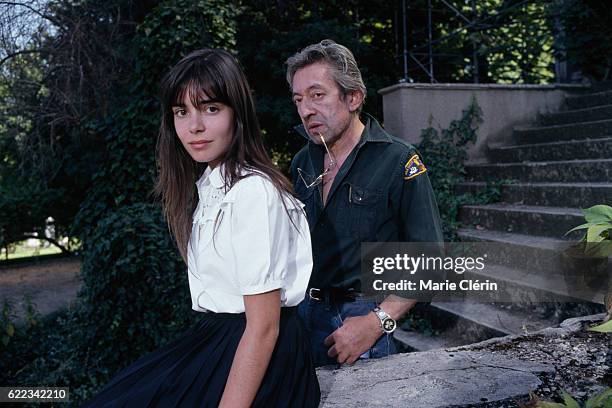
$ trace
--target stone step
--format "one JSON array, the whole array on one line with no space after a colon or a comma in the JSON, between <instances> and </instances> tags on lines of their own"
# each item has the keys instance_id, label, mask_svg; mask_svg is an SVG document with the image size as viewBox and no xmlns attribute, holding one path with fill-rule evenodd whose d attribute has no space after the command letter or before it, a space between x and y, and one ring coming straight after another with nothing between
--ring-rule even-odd
<instances>
[{"instance_id":1,"label":"stone step","mask_svg":"<svg viewBox=\"0 0 612 408\"><path fill-rule=\"evenodd\" d=\"M577 231L566 236L565 232L585 222L581 210L574 208L515 205L503 203L483 205L465 205L460 208L459 219L464 226L474 226L488 230L493 230L523 234L554 237L560 239L576 239L581 235Z\"/></svg>"},{"instance_id":2,"label":"stone step","mask_svg":"<svg viewBox=\"0 0 612 408\"><path fill-rule=\"evenodd\" d=\"M530 144L572 140L595 139L609 137L612 133L612 119L549 126L531 127L515 127L513 131L514 136L518 144Z\"/></svg>"},{"instance_id":3,"label":"stone step","mask_svg":"<svg viewBox=\"0 0 612 408\"><path fill-rule=\"evenodd\" d=\"M466 167L469 181L487 181L502 180L506 179L533 182L558 182L561 180L565 182L609 182L612 178L612 159L589 159L585 160L550 161L542 162L508 163L480 164L467 164Z\"/></svg>"},{"instance_id":4,"label":"stone step","mask_svg":"<svg viewBox=\"0 0 612 408\"><path fill-rule=\"evenodd\" d=\"M553 206L561 204L567 207L582 208L587 208L599 204L612 203L612 183L519 183L515 184L504 184L500 186L501 190L501 201L510 204ZM458 185L456 190L458 194L469 193L475 193L486 190L488 183L484 182L466 182Z\"/></svg>"},{"instance_id":5,"label":"stone step","mask_svg":"<svg viewBox=\"0 0 612 408\"><path fill-rule=\"evenodd\" d=\"M530 333L548 327L553 327L567 318L604 312L603 294L599 293L594 298L594 291L576 287L572 281L563 281L564 277L545 276L518 270L514 268L492 265L483 272L466 273L460 278L471 279L480 278L481 282L487 278L499 282L499 291L511 291L513 302L507 302L509 295L503 296L504 302L493 302L489 299L466 299L459 301L434 301L420 312L420 316L426 316L432 325L432 329L441 333L433 339L415 335L402 337L408 346L416 349L429 347L433 349L446 348L460 342L467 344L480 341L485 338L498 337L511 334ZM572 291L572 298L564 296ZM559 279L552 284L549 279Z\"/></svg>"},{"instance_id":6,"label":"stone step","mask_svg":"<svg viewBox=\"0 0 612 408\"><path fill-rule=\"evenodd\" d=\"M426 351L437 350L451 347L460 346L456 340L447 338L447 336L429 336L419 332L410 330L405 330L398 328L393 334L395 340L401 344L403 349L399 351L402 352Z\"/></svg>"},{"instance_id":7,"label":"stone step","mask_svg":"<svg viewBox=\"0 0 612 408\"><path fill-rule=\"evenodd\" d=\"M426 320L431 324L431 330L439 334L428 340L425 335L400 335L398 340L408 347L424 352L426 348L445 348L475 343L495 337L501 337L510 333L494 325L481 324L468 314L461 312L466 306L465 302L433 302L426 304L418 303L409 314L418 316L418 318ZM494 306L486 307L487 311L495 310Z\"/></svg>"},{"instance_id":8,"label":"stone step","mask_svg":"<svg viewBox=\"0 0 612 408\"><path fill-rule=\"evenodd\" d=\"M498 305L485 303L467 302L431 302L430 307L435 310L432 314L446 316L448 327L447 331L452 330L453 327L459 327L467 333L471 333L475 341L479 341L480 333L484 333L488 332L498 334L490 337L499 337L512 334L517 334L530 333L548 327L553 327L557 325L559 321L548 319L543 319L531 314Z\"/></svg>"},{"instance_id":9,"label":"stone step","mask_svg":"<svg viewBox=\"0 0 612 408\"><path fill-rule=\"evenodd\" d=\"M460 241L479 244L474 249L487 254L487 265L499 265L522 271L526 271L546 277L556 274L563 274L564 279L575 279L571 277L578 277L583 280L577 283L583 286L600 280L611 277L612 257L608 257L607 264L600 259L586 259L582 256L575 256L576 251L572 249L577 243L541 236L536 236L498 231L481 230L470 228L462 228L457 231ZM589 277L581 277L581 274L589 273ZM601 290L597 286L595 290Z\"/></svg>"},{"instance_id":10,"label":"stone step","mask_svg":"<svg viewBox=\"0 0 612 408\"><path fill-rule=\"evenodd\" d=\"M587 95L576 95L566 96L565 100L565 104L568 109L580 109L585 108L612 104L612 90L607 90L599 92L586 94Z\"/></svg>"},{"instance_id":11,"label":"stone step","mask_svg":"<svg viewBox=\"0 0 612 408\"><path fill-rule=\"evenodd\" d=\"M489 256L489 261L495 263L503 265L512 265L516 268L529 270L546 272L552 269L560 269L567 261L560 254L563 249L567 248L568 243L557 239L541 236L533 236L515 233L510 233L502 231L474 229L475 228L461 228L456 232L461 241L491 243L497 250L491 251L493 256Z\"/></svg>"},{"instance_id":12,"label":"stone step","mask_svg":"<svg viewBox=\"0 0 612 408\"><path fill-rule=\"evenodd\" d=\"M438 301L431 304L419 304L410 312L409 316L418 320L427 319L429 328L427 334L418 331L409 324L402 323L394 333L394 339L400 346L400 352L428 351L450 348L485 340L492 337L499 337L512 333L496 326L477 321L468 313L472 308L464 313L454 313L451 307L445 305L456 305L460 310L464 307L462 302L444 302ZM507 316L508 305L501 303L488 303L469 301L469 305L476 303L483 306L478 310L496 313L500 311ZM539 323L537 327L546 327L557 324L558 319L554 316L547 319L539 318ZM532 313L514 310L509 314L518 315Z\"/></svg>"},{"instance_id":13,"label":"stone step","mask_svg":"<svg viewBox=\"0 0 612 408\"><path fill-rule=\"evenodd\" d=\"M604 303L604 291L608 286L609 278L606 274L606 268L599 269L600 273L596 275L592 274L588 285L576 282L576 274L570 274L558 269L551 269L545 272L537 271L531 268L521 269L515 267L514 263L505 266L487 262L482 270L474 269L466 272L459 278L475 280L479 282L493 282L497 284L497 292L467 292L468 300L477 301L511 303L514 308L526 311L537 310L540 317L547 318L558 318L561 313L567 314L576 309L576 304L583 303L580 313L589 314L603 312L602 308ZM592 273L593 269L585 272ZM488 250L487 255L492 253Z\"/></svg>"},{"instance_id":14,"label":"stone step","mask_svg":"<svg viewBox=\"0 0 612 408\"><path fill-rule=\"evenodd\" d=\"M542 313L547 314L546 310L541 309L541 304L534 304L530 310L510 303L450 302L432 302L429 306L429 316L442 324L446 325L446 330L440 334L441 339L451 338L458 339L456 332L461 334L461 339L465 345L481 341L483 336L500 337L508 335L527 334L549 327L557 327L559 323L568 318L582 316L590 310L603 310L603 306L592 308L590 306L580 307L581 303L570 311L555 316L541 317Z\"/></svg>"},{"instance_id":15,"label":"stone step","mask_svg":"<svg viewBox=\"0 0 612 408\"><path fill-rule=\"evenodd\" d=\"M606 105L588 108L563 111L540 115L538 122L543 126L560 125L601 120L612 119L612 104Z\"/></svg>"},{"instance_id":16,"label":"stone step","mask_svg":"<svg viewBox=\"0 0 612 408\"><path fill-rule=\"evenodd\" d=\"M526 161L545 161L587 159L603 159L612 157L612 137L597 139L588 139L577 141L566 141L528 144L509 146L489 146L489 155L492 162L497 163L523 162Z\"/></svg>"},{"instance_id":17,"label":"stone step","mask_svg":"<svg viewBox=\"0 0 612 408\"><path fill-rule=\"evenodd\" d=\"M607 81L602 81L594 82L591 87L591 92L599 92L603 91L612 90L612 80L605 80Z\"/></svg>"}]
</instances>

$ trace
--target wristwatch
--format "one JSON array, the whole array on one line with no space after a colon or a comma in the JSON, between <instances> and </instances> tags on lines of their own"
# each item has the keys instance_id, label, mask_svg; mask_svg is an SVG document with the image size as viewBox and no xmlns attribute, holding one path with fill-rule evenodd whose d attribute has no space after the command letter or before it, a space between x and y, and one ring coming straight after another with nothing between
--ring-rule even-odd
<instances>
[{"instance_id":1,"label":"wristwatch","mask_svg":"<svg viewBox=\"0 0 612 408\"><path fill-rule=\"evenodd\" d=\"M397 325L396 321L391 317L383 310L379 307L375 307L372 311L374 312L380 321L382 331L387 334L392 333L396 329Z\"/></svg>"}]
</instances>

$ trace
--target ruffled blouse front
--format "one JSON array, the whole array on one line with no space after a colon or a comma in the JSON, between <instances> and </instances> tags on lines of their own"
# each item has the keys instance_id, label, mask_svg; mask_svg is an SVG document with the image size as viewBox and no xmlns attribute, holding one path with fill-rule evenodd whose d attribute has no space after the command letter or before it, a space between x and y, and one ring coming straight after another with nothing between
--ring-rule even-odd
<instances>
[{"instance_id":1,"label":"ruffled blouse front","mask_svg":"<svg viewBox=\"0 0 612 408\"><path fill-rule=\"evenodd\" d=\"M196 184L199 198L198 207L194 210L192 231L188 248L188 265L189 281L193 310L238 313L245 312L243 296L263 293L277 289L281 289L281 306L296 306L304 297L312 269L310 233L301 203L295 199L279 192L265 175L249 170L243 170L243 175L247 175L226 192L222 165L212 170L208 167Z\"/></svg>"}]
</instances>

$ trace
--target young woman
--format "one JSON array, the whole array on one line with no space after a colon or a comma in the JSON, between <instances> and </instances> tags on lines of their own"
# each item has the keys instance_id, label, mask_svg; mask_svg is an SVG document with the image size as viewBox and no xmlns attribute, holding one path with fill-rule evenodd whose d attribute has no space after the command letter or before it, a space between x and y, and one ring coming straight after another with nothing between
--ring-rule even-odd
<instances>
[{"instance_id":1,"label":"young woman","mask_svg":"<svg viewBox=\"0 0 612 408\"><path fill-rule=\"evenodd\" d=\"M265 152L249 86L235 59L224 50L202 49L187 55L162 80L161 97L163 113L157 148L159 171L156 191L162 198L164 211L180 252L187 264L193 309L203 314L200 322L176 340L139 360L115 376L86 406L233 407L317 407L320 399L319 387L311 359L308 338L296 313L296 306L303 299L312 268L312 260L309 230L301 203L292 197L290 183L275 167Z\"/></svg>"}]
</instances>

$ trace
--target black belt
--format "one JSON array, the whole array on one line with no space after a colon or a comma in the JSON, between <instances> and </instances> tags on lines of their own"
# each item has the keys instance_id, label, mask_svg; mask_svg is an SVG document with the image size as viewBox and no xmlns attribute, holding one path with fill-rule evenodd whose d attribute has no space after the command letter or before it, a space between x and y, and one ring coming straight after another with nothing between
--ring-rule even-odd
<instances>
[{"instance_id":1,"label":"black belt","mask_svg":"<svg viewBox=\"0 0 612 408\"><path fill-rule=\"evenodd\" d=\"M379 301L378 297L366 295L353 289L333 288L335 287L327 288L316 288L312 287L308 289L307 294L310 300L329 303L352 302L359 300L368 300Z\"/></svg>"}]
</instances>

